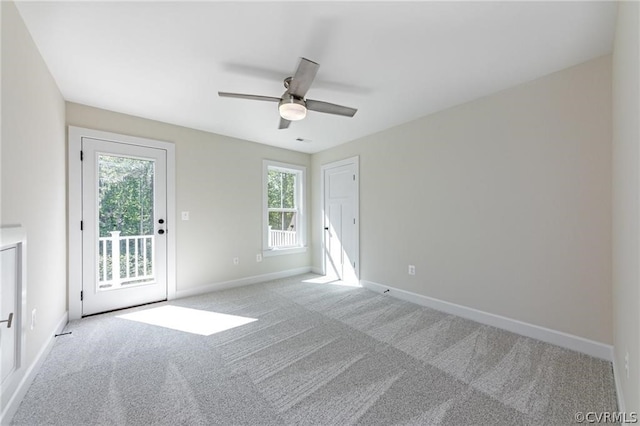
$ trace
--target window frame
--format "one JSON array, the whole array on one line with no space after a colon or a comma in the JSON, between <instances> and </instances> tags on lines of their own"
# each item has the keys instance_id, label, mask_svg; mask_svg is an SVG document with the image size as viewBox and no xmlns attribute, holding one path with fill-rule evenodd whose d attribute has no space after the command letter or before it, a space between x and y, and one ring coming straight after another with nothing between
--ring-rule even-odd
<instances>
[{"instance_id":1,"label":"window frame","mask_svg":"<svg viewBox=\"0 0 640 426\"><path fill-rule=\"evenodd\" d=\"M306 228L306 208L305 204L306 196L306 167L304 166L264 159L263 162L263 196L262 207L263 223L262 242L263 256L268 256L299 253L306 252L307 247ZM294 201L297 206L294 210L297 212L296 226L298 245L289 247L269 247L269 217L268 194L268 174L270 170L274 170L296 174L296 184L294 196Z\"/></svg>"}]
</instances>

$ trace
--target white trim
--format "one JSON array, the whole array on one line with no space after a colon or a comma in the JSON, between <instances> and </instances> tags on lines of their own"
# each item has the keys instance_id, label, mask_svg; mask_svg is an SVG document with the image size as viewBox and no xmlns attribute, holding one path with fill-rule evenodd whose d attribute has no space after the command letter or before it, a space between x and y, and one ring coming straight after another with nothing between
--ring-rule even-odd
<instances>
[{"instance_id":1,"label":"white trim","mask_svg":"<svg viewBox=\"0 0 640 426\"><path fill-rule=\"evenodd\" d=\"M379 293L389 290L386 294L399 299L434 309L512 332L582 353L608 361L613 361L613 346L559 331L543 327L464 306L376 283L362 279L361 283L363 287Z\"/></svg>"},{"instance_id":2,"label":"white trim","mask_svg":"<svg viewBox=\"0 0 640 426\"><path fill-rule=\"evenodd\" d=\"M623 389L620 376L624 373L621 372L619 373L617 366L615 354L615 350L612 358L613 370L616 392L618 408L617 411L620 412L626 412L626 407L625 400L623 394Z\"/></svg>"},{"instance_id":3,"label":"white trim","mask_svg":"<svg viewBox=\"0 0 640 426\"><path fill-rule=\"evenodd\" d=\"M15 395L19 390L21 382L24 376L26 367L27 306L27 233L25 228L20 225L8 225L0 228L0 249L11 248L16 248L17 276L17 290L16 295L18 298L17 311L14 313L15 317L14 326L17 331L16 340L16 360L15 369L6 379L5 383L0 389L0 395L6 392L9 395ZM1 417L0 415L0 424L2 424Z\"/></svg>"},{"instance_id":4,"label":"white trim","mask_svg":"<svg viewBox=\"0 0 640 426\"><path fill-rule=\"evenodd\" d=\"M26 371L15 392L7 404L4 410L0 415L0 425L9 424L17 411L23 399L45 360L49 354L53 346L55 339L55 334L59 334L64 328L68 322L68 312L65 312L55 327L48 342L44 344L29 367Z\"/></svg>"},{"instance_id":5,"label":"white trim","mask_svg":"<svg viewBox=\"0 0 640 426\"><path fill-rule=\"evenodd\" d=\"M176 299L177 290L176 285L176 231L177 227L176 214L176 184L175 145L171 142L155 140L71 126L68 127L68 238L69 244L68 251L69 255L68 264L68 302L70 319L80 319L82 314L82 304L79 297L82 286L82 234L79 226L82 219L82 164L80 160L80 151L84 137L133 145L163 149L167 152L167 250L167 300Z\"/></svg>"},{"instance_id":6,"label":"white trim","mask_svg":"<svg viewBox=\"0 0 640 426\"><path fill-rule=\"evenodd\" d=\"M75 128L70 126L68 130L68 177L67 181L68 197L68 299L69 318L73 319L77 319L81 318L82 308L78 295L82 289L82 234L79 228L82 217L82 165L79 157L81 149L81 143L84 129Z\"/></svg>"},{"instance_id":7,"label":"white trim","mask_svg":"<svg viewBox=\"0 0 640 426\"><path fill-rule=\"evenodd\" d=\"M181 298L199 295L215 291L250 285L273 280L285 278L311 272L311 267L309 266L298 268L248 277L232 280L210 284L196 287L191 289L179 290L177 294L177 298Z\"/></svg>"},{"instance_id":8,"label":"white trim","mask_svg":"<svg viewBox=\"0 0 640 426\"><path fill-rule=\"evenodd\" d=\"M262 178L262 220L263 224L262 233L262 246L263 256L283 255L306 252L307 242L307 204L306 206L307 194L306 178L307 169L305 166L289 163L285 163L267 159L263 159ZM275 168L283 172L292 171L298 173L299 181L296 186L296 199L298 206L299 217L297 222L298 226L298 230L299 246L279 249L270 249L268 243L269 222L268 213L268 168Z\"/></svg>"},{"instance_id":9,"label":"white trim","mask_svg":"<svg viewBox=\"0 0 640 426\"><path fill-rule=\"evenodd\" d=\"M307 247L302 247L284 248L280 248L265 250L263 250L263 257L267 257L283 255L303 253L307 251Z\"/></svg>"},{"instance_id":10,"label":"white trim","mask_svg":"<svg viewBox=\"0 0 640 426\"><path fill-rule=\"evenodd\" d=\"M26 239L26 232L25 228L20 225L9 225L0 227L0 247L22 243L24 243Z\"/></svg>"},{"instance_id":11,"label":"white trim","mask_svg":"<svg viewBox=\"0 0 640 426\"><path fill-rule=\"evenodd\" d=\"M325 164L321 166L320 186L321 208L321 231L322 235L321 244L321 249L322 253L320 270L316 272L322 275L326 275L326 254L325 243L326 233L324 232L325 220L325 192L324 184L326 171L330 169L347 165L353 165L355 169L355 183L356 187L355 191L354 214L356 220L355 239L355 250L354 259L356 263L355 272L357 278L360 279L360 263L359 259L360 245L359 231L360 227L359 204L359 193L360 195L359 184L360 180L359 175L359 156L354 156L349 158Z\"/></svg>"}]
</instances>

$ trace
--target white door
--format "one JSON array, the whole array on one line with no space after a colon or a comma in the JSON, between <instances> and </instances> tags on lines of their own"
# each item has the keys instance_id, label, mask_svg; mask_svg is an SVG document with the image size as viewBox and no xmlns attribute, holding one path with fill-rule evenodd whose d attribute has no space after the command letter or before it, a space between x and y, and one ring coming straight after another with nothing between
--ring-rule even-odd
<instances>
[{"instance_id":1,"label":"white door","mask_svg":"<svg viewBox=\"0 0 640 426\"><path fill-rule=\"evenodd\" d=\"M18 309L16 289L17 289L17 268L18 256L16 247L11 247L0 251L0 271L1 275L0 290L0 333L0 374L1 378L0 383L1 388L5 388L8 380L11 375L17 368L17 341L18 337L17 317Z\"/></svg>"},{"instance_id":2,"label":"white door","mask_svg":"<svg viewBox=\"0 0 640 426\"><path fill-rule=\"evenodd\" d=\"M359 260L358 233L358 206L357 161L353 160L323 167L324 181L324 230L325 272L327 276L350 283L357 283L358 279Z\"/></svg>"},{"instance_id":3,"label":"white door","mask_svg":"<svg viewBox=\"0 0 640 426\"><path fill-rule=\"evenodd\" d=\"M82 312L83 316L167 299L167 230L167 154L166 150L82 137L82 254L83 258L82 301Z\"/></svg>"}]
</instances>

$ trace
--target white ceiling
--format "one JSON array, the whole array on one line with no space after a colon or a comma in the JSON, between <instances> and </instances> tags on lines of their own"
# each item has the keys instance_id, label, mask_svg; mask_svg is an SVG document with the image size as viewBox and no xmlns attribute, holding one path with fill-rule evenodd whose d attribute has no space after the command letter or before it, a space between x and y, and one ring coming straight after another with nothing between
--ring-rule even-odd
<instances>
[{"instance_id":1,"label":"white ceiling","mask_svg":"<svg viewBox=\"0 0 640 426\"><path fill-rule=\"evenodd\" d=\"M615 26L616 4L612 2L173 2L25 2L17 5L65 100L304 152L316 152L554 72L611 52ZM278 130L277 104L217 97L218 90L280 97L284 89L282 80L293 73L301 56L320 63L320 69L307 97L359 108L353 119L313 112L286 130ZM312 141L299 143L296 137Z\"/></svg>"}]
</instances>

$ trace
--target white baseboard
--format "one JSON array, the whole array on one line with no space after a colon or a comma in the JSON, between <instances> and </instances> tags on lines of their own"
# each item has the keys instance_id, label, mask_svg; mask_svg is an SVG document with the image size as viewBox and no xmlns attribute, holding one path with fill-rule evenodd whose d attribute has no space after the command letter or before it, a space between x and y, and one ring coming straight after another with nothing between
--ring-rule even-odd
<instances>
[{"instance_id":1,"label":"white baseboard","mask_svg":"<svg viewBox=\"0 0 640 426\"><path fill-rule=\"evenodd\" d=\"M614 352L612 362L613 366L613 370L615 383L618 407L618 412L626 412L626 406L623 394L623 391L620 377L622 377L623 372L619 371L617 367L616 358Z\"/></svg>"},{"instance_id":2,"label":"white baseboard","mask_svg":"<svg viewBox=\"0 0 640 426\"><path fill-rule=\"evenodd\" d=\"M65 312L61 319L59 320L51 334L50 339L44 344L31 364L26 370L15 392L9 401L5 409L0 416L0 425L10 424L12 419L19 407L30 386L51 350L55 340L55 334L59 334L64 328L68 322L68 312Z\"/></svg>"},{"instance_id":3,"label":"white baseboard","mask_svg":"<svg viewBox=\"0 0 640 426\"><path fill-rule=\"evenodd\" d=\"M549 343L608 361L613 361L613 346L559 331L539 326L513 319L489 313L472 308L444 301L426 296L368 281L361 280L362 286L379 293L389 290L386 294L399 299L465 318L488 325Z\"/></svg>"},{"instance_id":4,"label":"white baseboard","mask_svg":"<svg viewBox=\"0 0 640 426\"><path fill-rule=\"evenodd\" d=\"M205 285L190 289L178 290L175 298L183 298L207 293L220 290L244 286L268 281L272 280L285 278L310 272L312 267L307 266L305 267L297 268L283 271L248 277Z\"/></svg>"},{"instance_id":5,"label":"white baseboard","mask_svg":"<svg viewBox=\"0 0 640 426\"><path fill-rule=\"evenodd\" d=\"M320 267L312 267L311 270L311 272L319 275L325 275L323 269Z\"/></svg>"}]
</instances>

